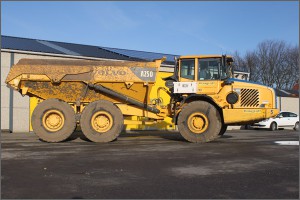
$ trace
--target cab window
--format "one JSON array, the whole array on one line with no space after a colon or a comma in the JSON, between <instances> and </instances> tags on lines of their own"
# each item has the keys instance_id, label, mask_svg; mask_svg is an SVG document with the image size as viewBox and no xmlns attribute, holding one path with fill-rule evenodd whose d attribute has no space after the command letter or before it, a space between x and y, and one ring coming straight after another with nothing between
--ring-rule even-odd
<instances>
[{"instance_id":1,"label":"cab window","mask_svg":"<svg viewBox=\"0 0 300 200\"><path fill-rule=\"evenodd\" d=\"M223 66L222 66L221 62L221 58L212 58L208 59L207 58L203 59L199 59L198 74L198 80L223 80L230 77L230 70L227 70L230 66L227 64Z\"/></svg>"},{"instance_id":2,"label":"cab window","mask_svg":"<svg viewBox=\"0 0 300 200\"><path fill-rule=\"evenodd\" d=\"M198 76L198 80L217 80L221 78L220 75L220 59L199 59Z\"/></svg>"},{"instance_id":3,"label":"cab window","mask_svg":"<svg viewBox=\"0 0 300 200\"><path fill-rule=\"evenodd\" d=\"M180 75L181 77L187 79L194 80L195 78L195 60L193 59L183 59L181 60Z\"/></svg>"}]
</instances>

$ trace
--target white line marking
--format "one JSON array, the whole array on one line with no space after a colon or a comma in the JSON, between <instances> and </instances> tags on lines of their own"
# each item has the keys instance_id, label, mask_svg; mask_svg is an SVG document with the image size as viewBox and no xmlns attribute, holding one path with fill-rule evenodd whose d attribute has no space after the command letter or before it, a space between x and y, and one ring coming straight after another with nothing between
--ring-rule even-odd
<instances>
[{"instance_id":1,"label":"white line marking","mask_svg":"<svg viewBox=\"0 0 300 200\"><path fill-rule=\"evenodd\" d=\"M276 144L283 145L299 145L299 141L275 141Z\"/></svg>"}]
</instances>

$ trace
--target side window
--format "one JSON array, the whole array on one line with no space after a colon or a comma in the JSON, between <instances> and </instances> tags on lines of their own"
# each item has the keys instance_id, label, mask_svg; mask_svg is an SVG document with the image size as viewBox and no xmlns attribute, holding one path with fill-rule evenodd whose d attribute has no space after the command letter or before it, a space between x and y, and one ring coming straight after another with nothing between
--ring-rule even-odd
<instances>
[{"instance_id":1,"label":"side window","mask_svg":"<svg viewBox=\"0 0 300 200\"><path fill-rule=\"evenodd\" d=\"M181 60L180 76L183 78L190 79L190 80L194 80L195 78L195 60L193 59L185 59Z\"/></svg>"},{"instance_id":2,"label":"side window","mask_svg":"<svg viewBox=\"0 0 300 200\"><path fill-rule=\"evenodd\" d=\"M220 75L219 71L220 67L220 59L199 59L198 76L198 80L218 80L220 79Z\"/></svg>"},{"instance_id":3,"label":"side window","mask_svg":"<svg viewBox=\"0 0 300 200\"><path fill-rule=\"evenodd\" d=\"M289 116L292 117L297 117L297 114L293 113L289 113Z\"/></svg>"},{"instance_id":4,"label":"side window","mask_svg":"<svg viewBox=\"0 0 300 200\"><path fill-rule=\"evenodd\" d=\"M289 117L289 113L285 112L282 113L283 117Z\"/></svg>"}]
</instances>

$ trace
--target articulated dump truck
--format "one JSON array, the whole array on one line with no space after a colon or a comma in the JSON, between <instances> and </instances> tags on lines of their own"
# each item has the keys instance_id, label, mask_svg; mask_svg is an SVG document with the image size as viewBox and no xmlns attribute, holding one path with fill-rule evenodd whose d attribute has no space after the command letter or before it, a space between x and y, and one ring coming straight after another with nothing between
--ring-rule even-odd
<instances>
[{"instance_id":1,"label":"articulated dump truck","mask_svg":"<svg viewBox=\"0 0 300 200\"><path fill-rule=\"evenodd\" d=\"M40 139L47 142L58 142L66 140L74 131L78 125L86 137L93 142L109 142L115 140L123 129L124 125L133 124L142 124L147 125L161 122L167 117L171 117L173 122L178 128L181 135L189 142L209 142L224 134L228 125L240 125L252 123L275 116L279 112L276 106L276 97L273 89L262 85L232 78L233 74L232 66L233 60L232 56L216 55L207 56L182 56L176 59L173 75L164 79L166 87L159 87L157 91L157 98L150 98L150 92L156 81L160 66L164 58L148 62L116 61L61 60L31 59L23 59L11 68L6 80L7 85L25 95L38 98L40 102L33 111L31 122L33 130ZM163 91L170 95L168 102L160 97ZM132 116L139 116L137 120L133 120Z\"/></svg>"}]
</instances>

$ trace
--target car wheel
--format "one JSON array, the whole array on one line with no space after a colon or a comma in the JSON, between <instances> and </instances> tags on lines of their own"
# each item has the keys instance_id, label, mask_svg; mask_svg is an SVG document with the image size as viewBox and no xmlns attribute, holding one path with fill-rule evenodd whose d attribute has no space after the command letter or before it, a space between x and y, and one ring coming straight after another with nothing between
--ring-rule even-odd
<instances>
[{"instance_id":1,"label":"car wheel","mask_svg":"<svg viewBox=\"0 0 300 200\"><path fill-rule=\"evenodd\" d=\"M274 122L272 122L270 126L270 130L273 131L275 131L277 128L277 124Z\"/></svg>"},{"instance_id":2,"label":"car wheel","mask_svg":"<svg viewBox=\"0 0 300 200\"><path fill-rule=\"evenodd\" d=\"M299 129L299 122L296 122L295 127L294 125L294 130L298 131Z\"/></svg>"}]
</instances>

